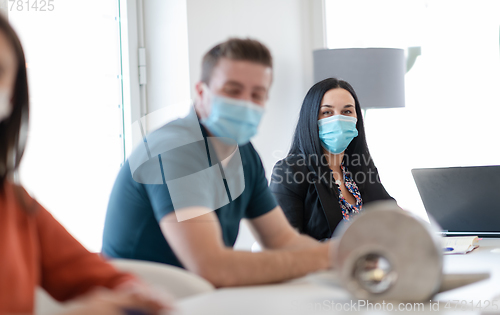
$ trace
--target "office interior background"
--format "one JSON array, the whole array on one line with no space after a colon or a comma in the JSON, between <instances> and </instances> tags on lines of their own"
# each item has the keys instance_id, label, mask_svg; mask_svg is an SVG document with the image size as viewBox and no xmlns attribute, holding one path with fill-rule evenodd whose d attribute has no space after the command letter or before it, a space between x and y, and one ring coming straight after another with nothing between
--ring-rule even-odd
<instances>
[{"instance_id":1,"label":"office interior background","mask_svg":"<svg viewBox=\"0 0 500 315\"><path fill-rule=\"evenodd\" d=\"M260 154L269 179L275 162L286 156L303 98L313 83L313 50L324 48L390 47L395 48L421 47L421 54L405 77L405 107L394 109L368 109L364 115L368 144L384 185L400 206L425 218L426 214L411 175L411 168L500 164L500 149L498 138L500 134L500 37L500 1L496 0L206 0L53 0L54 10L49 12L17 10L12 1L4 1L3 6L21 39L27 58L32 113L27 148L20 173L21 182L76 238L92 251L100 251L103 225L109 195L116 175L124 160L141 138L132 128L132 124L140 119L149 130L188 111L194 95L193 87L199 78L202 55L215 44L232 36L251 37L260 40L270 48L274 58L274 80L263 121L253 143ZM244 222L235 248L250 250L254 241Z\"/></svg>"}]
</instances>

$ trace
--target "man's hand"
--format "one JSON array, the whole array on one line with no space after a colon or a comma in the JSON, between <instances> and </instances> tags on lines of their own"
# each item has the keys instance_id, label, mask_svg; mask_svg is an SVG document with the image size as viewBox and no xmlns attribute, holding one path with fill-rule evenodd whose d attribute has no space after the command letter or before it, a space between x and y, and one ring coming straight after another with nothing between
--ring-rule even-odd
<instances>
[{"instance_id":1,"label":"man's hand","mask_svg":"<svg viewBox=\"0 0 500 315\"><path fill-rule=\"evenodd\" d=\"M321 246L321 243L306 235L299 234L289 223L280 207L279 206L271 211L250 221L250 225L254 236L263 247L267 249L292 249L309 248L315 246Z\"/></svg>"},{"instance_id":2,"label":"man's hand","mask_svg":"<svg viewBox=\"0 0 500 315\"><path fill-rule=\"evenodd\" d=\"M60 315L85 315L89 314L98 315L124 315L128 312L135 314L154 315L163 314L167 311L172 310L172 305L161 302L151 296L146 295L144 291L124 289L116 290L99 289L93 292L72 305L72 308Z\"/></svg>"}]
</instances>

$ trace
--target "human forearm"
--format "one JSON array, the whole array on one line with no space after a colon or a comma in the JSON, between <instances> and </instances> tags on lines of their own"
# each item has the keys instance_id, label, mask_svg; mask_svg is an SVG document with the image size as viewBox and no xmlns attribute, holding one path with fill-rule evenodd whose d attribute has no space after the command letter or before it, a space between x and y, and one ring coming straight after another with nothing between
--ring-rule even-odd
<instances>
[{"instance_id":1,"label":"human forearm","mask_svg":"<svg viewBox=\"0 0 500 315\"><path fill-rule=\"evenodd\" d=\"M174 215L168 215L163 218L160 223L163 233L180 261L186 269L205 278L217 287L252 285L279 282L306 275L311 272L328 269L329 265L329 251L330 243L320 243L305 236L301 236L290 226L279 207L270 212L250 221L255 230L257 237L266 250L256 253L237 251L227 247L222 241L222 233L215 214L210 212L187 221L176 222Z\"/></svg>"},{"instance_id":2,"label":"human forearm","mask_svg":"<svg viewBox=\"0 0 500 315\"><path fill-rule=\"evenodd\" d=\"M317 245L307 248L288 250L266 250L262 252L255 253L225 249L218 255L216 261L206 264L202 267L194 271L217 287L253 285L279 282L303 276L311 272L324 270L330 267L329 244L323 244L315 243Z\"/></svg>"},{"instance_id":3,"label":"human forearm","mask_svg":"<svg viewBox=\"0 0 500 315\"><path fill-rule=\"evenodd\" d=\"M274 248L277 249L298 249L309 248L314 246L318 246L322 243L319 242L315 239L305 234L297 234L292 237L282 244L281 244L279 248Z\"/></svg>"},{"instance_id":4,"label":"human forearm","mask_svg":"<svg viewBox=\"0 0 500 315\"><path fill-rule=\"evenodd\" d=\"M306 248L319 245L320 243L316 240L305 234L301 234L291 226L284 215L283 211L279 206L270 212L258 218L251 220L249 226L253 233L253 234L262 246L267 249L297 249Z\"/></svg>"}]
</instances>

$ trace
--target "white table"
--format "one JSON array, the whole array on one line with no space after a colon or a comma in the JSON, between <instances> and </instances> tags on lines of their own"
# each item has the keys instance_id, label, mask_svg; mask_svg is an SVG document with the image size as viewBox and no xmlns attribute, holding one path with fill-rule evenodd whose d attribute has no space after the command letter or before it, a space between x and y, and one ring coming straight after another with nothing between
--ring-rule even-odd
<instances>
[{"instance_id":1,"label":"white table","mask_svg":"<svg viewBox=\"0 0 500 315\"><path fill-rule=\"evenodd\" d=\"M280 284L233 288L226 288L188 298L178 302L176 314L212 314L217 315L274 314L283 314L292 315L296 314L375 313L360 309L358 304L356 308L351 308L351 304L344 303L357 303L341 287L332 272L321 272ZM480 299L483 307L496 296L500 294L500 239L484 239L479 242L480 247L469 254L463 255L448 255L444 257L444 271L450 273L490 272L492 278L460 288L438 294L433 299L434 310L429 310L430 304L425 304L425 311L418 311L419 314L480 314L481 310L476 306ZM386 311L376 312L382 314L397 313L398 303L394 303L392 312L387 311L390 306L386 305ZM466 310L459 310L462 306L453 302L446 304L451 300L457 300L461 303L467 304ZM475 309L471 309L471 300L476 305ZM336 312L335 308L344 309ZM500 309L500 299L497 303ZM435 304L439 300L439 305Z\"/></svg>"}]
</instances>

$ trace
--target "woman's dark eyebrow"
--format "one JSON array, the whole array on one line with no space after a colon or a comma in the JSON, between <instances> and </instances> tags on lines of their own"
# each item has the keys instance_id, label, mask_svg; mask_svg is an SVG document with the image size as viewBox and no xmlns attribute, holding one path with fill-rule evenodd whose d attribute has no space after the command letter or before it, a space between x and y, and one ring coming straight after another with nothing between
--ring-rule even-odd
<instances>
[{"instance_id":1,"label":"woman's dark eyebrow","mask_svg":"<svg viewBox=\"0 0 500 315\"><path fill-rule=\"evenodd\" d=\"M319 107L326 107L333 108L333 106L331 105L325 104L323 104ZM354 107L354 105L350 104L348 104L343 107L346 108Z\"/></svg>"}]
</instances>

